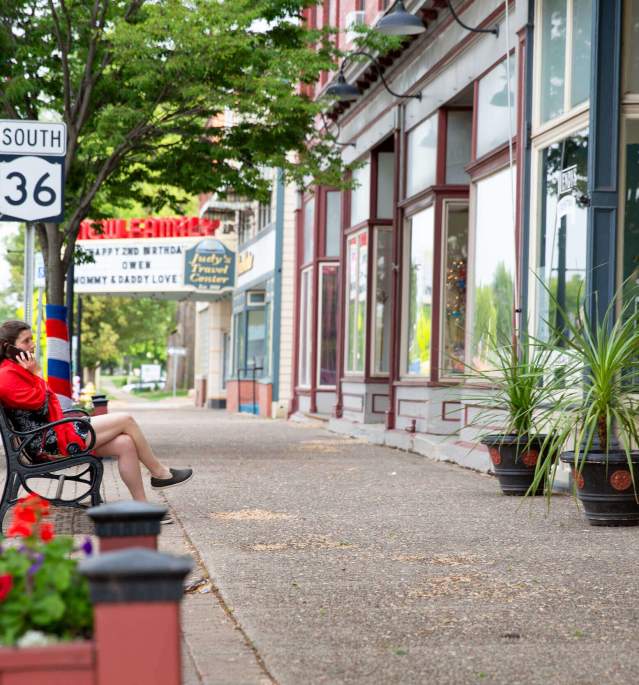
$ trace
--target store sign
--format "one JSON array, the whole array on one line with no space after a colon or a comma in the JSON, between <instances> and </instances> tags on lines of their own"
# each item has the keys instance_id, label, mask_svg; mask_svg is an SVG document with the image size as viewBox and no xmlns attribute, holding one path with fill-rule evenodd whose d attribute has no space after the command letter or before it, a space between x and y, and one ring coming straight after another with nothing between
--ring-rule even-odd
<instances>
[{"instance_id":1,"label":"store sign","mask_svg":"<svg viewBox=\"0 0 639 685\"><path fill-rule=\"evenodd\" d=\"M254 254L250 251L245 251L240 253L238 257L238 276L242 275L248 272L253 268L254 260Z\"/></svg>"},{"instance_id":2,"label":"store sign","mask_svg":"<svg viewBox=\"0 0 639 685\"><path fill-rule=\"evenodd\" d=\"M577 181L578 177L577 170L577 165L573 165L561 171L559 182L559 194L567 193L577 187Z\"/></svg>"},{"instance_id":3,"label":"store sign","mask_svg":"<svg viewBox=\"0 0 639 685\"><path fill-rule=\"evenodd\" d=\"M124 239L212 236L220 226L220 221L196 217L180 216L178 217L150 217L135 219L108 219L96 221L86 220L81 223L78 236L78 240L101 240Z\"/></svg>"},{"instance_id":4,"label":"store sign","mask_svg":"<svg viewBox=\"0 0 639 685\"><path fill-rule=\"evenodd\" d=\"M207 289L213 291L218 291L234 287L235 254L226 247L221 241L214 239L207 239L201 241L186 252L186 256L184 281L186 286L193 286L200 289Z\"/></svg>"},{"instance_id":5,"label":"store sign","mask_svg":"<svg viewBox=\"0 0 639 685\"><path fill-rule=\"evenodd\" d=\"M255 282L273 272L275 265L275 240L276 232L272 229L258 240L251 244L251 251L244 251L241 253L238 261L241 265L242 271L238 267L238 275L237 284L239 288Z\"/></svg>"},{"instance_id":6,"label":"store sign","mask_svg":"<svg viewBox=\"0 0 639 685\"><path fill-rule=\"evenodd\" d=\"M78 241L77 246L92 256L94 263L76 264L74 272L75 292L82 294L107 294L128 295L147 294L170 299L214 299L222 293L232 290L234 274L234 253L224 246L223 264L217 263L221 248L212 244L222 244L217 239L175 238L156 239L148 238L137 240L92 240ZM208 281L212 276L215 282Z\"/></svg>"}]
</instances>

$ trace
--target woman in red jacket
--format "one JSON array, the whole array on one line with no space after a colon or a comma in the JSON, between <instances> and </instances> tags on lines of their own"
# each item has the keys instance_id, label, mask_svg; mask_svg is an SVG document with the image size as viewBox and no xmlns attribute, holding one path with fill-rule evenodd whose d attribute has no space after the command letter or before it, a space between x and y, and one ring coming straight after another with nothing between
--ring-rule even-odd
<instances>
[{"instance_id":1,"label":"woman in red jacket","mask_svg":"<svg viewBox=\"0 0 639 685\"><path fill-rule=\"evenodd\" d=\"M38 374L37 366L34 356L35 345L30 327L22 321L7 321L0 326L0 400L17 430L38 426L63 418L63 414L57 397ZM134 500L146 501L140 466L141 462L151 474L151 488L162 489L184 483L193 476L192 469L168 469L156 457L137 423L130 415L123 413L114 413L90 418L96 437L94 452L97 456L117 457L120 475ZM55 427L38 435L38 445L32 440L26 451L44 452L48 454L65 456L84 450L86 433L82 429L82 421L75 424L70 422Z\"/></svg>"}]
</instances>

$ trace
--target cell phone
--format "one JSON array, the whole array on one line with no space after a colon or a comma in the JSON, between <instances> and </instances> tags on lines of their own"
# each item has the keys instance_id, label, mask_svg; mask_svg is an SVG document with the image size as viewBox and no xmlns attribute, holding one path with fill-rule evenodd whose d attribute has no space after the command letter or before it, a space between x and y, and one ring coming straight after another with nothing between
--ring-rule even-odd
<instances>
[{"instance_id":1,"label":"cell phone","mask_svg":"<svg viewBox=\"0 0 639 685\"><path fill-rule=\"evenodd\" d=\"M7 344L5 348L5 353L6 357L12 360L17 362L21 359L20 354L28 354L23 350L11 344Z\"/></svg>"}]
</instances>

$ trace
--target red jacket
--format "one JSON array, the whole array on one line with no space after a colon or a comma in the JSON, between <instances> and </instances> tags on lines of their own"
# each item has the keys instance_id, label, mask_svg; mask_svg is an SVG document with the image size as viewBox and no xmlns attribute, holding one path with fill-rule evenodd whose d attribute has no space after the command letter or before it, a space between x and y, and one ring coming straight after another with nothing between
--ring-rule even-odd
<instances>
[{"instance_id":1,"label":"red jacket","mask_svg":"<svg viewBox=\"0 0 639 685\"><path fill-rule=\"evenodd\" d=\"M50 389L45 380L25 369L12 360L6 359L0 363L0 403L10 409L28 409L37 410L43 406L48 394L48 421L52 422L64 418L60 404L55 393ZM71 442L78 444L84 449L85 443L75 430L71 421L54 427L61 456L68 456L67 446Z\"/></svg>"}]
</instances>

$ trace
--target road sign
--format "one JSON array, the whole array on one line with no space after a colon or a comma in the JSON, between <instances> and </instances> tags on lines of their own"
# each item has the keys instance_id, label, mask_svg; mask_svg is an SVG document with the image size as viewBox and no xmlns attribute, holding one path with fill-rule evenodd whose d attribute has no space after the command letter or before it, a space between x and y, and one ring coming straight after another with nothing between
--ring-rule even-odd
<instances>
[{"instance_id":1,"label":"road sign","mask_svg":"<svg viewBox=\"0 0 639 685\"><path fill-rule=\"evenodd\" d=\"M27 120L0 120L0 221L43 221L59 223L63 221L64 160L66 152L66 123L49 123Z\"/></svg>"},{"instance_id":2,"label":"road sign","mask_svg":"<svg viewBox=\"0 0 639 685\"><path fill-rule=\"evenodd\" d=\"M34 285L35 288L46 288L46 276L44 260L43 256L41 252L36 252L35 257Z\"/></svg>"},{"instance_id":3,"label":"road sign","mask_svg":"<svg viewBox=\"0 0 639 685\"><path fill-rule=\"evenodd\" d=\"M167 352L169 356L186 356L187 351L185 347L168 347Z\"/></svg>"}]
</instances>

